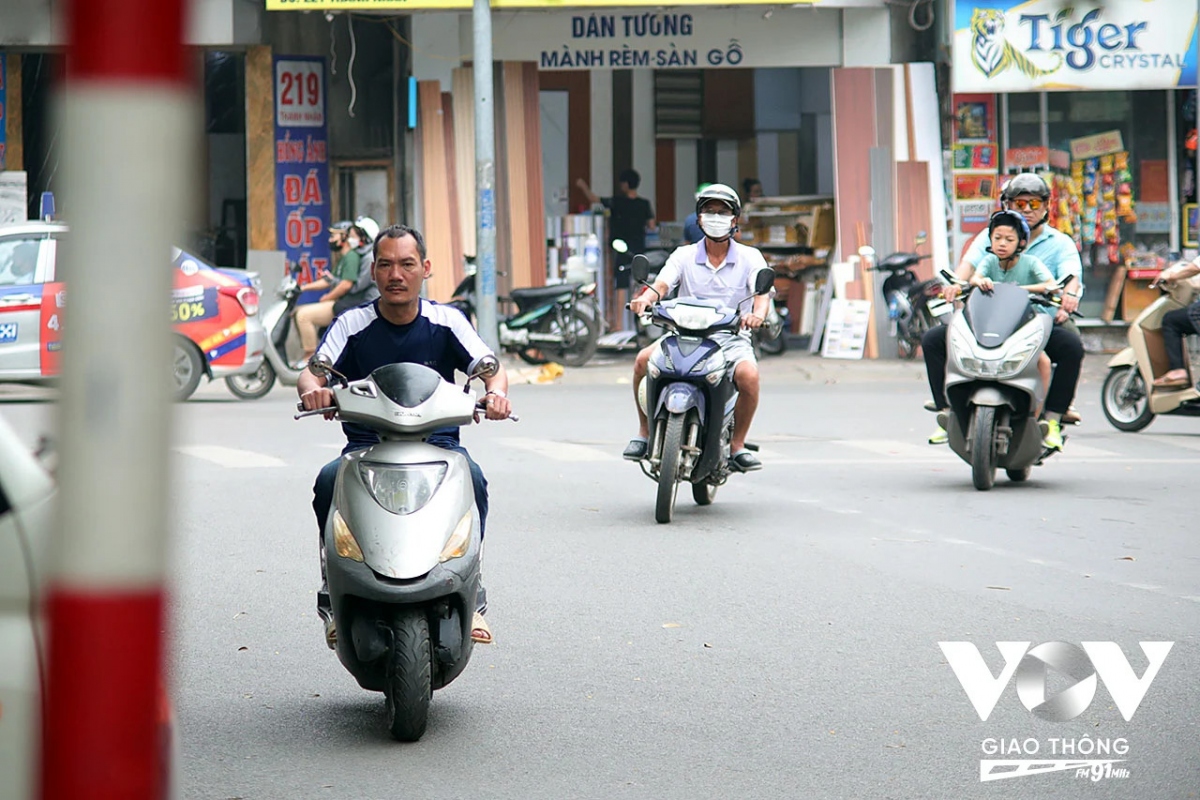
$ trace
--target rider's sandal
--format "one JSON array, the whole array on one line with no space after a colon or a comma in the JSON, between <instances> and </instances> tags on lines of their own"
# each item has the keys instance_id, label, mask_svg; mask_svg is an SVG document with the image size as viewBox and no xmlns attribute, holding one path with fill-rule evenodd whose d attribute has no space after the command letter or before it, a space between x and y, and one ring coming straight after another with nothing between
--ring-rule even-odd
<instances>
[{"instance_id":1,"label":"rider's sandal","mask_svg":"<svg viewBox=\"0 0 1200 800\"><path fill-rule=\"evenodd\" d=\"M731 457L730 462L732 467L738 471L743 472L749 472L762 469L762 463L754 454L747 449L743 449Z\"/></svg>"},{"instance_id":2,"label":"rider's sandal","mask_svg":"<svg viewBox=\"0 0 1200 800\"><path fill-rule=\"evenodd\" d=\"M646 456L648 448L648 442L646 438L638 436L630 440L623 453L623 458L632 461L642 461Z\"/></svg>"},{"instance_id":3,"label":"rider's sandal","mask_svg":"<svg viewBox=\"0 0 1200 800\"><path fill-rule=\"evenodd\" d=\"M471 638L474 643L481 644L489 644L493 643L493 639L491 631L483 615L475 611L472 624Z\"/></svg>"}]
</instances>

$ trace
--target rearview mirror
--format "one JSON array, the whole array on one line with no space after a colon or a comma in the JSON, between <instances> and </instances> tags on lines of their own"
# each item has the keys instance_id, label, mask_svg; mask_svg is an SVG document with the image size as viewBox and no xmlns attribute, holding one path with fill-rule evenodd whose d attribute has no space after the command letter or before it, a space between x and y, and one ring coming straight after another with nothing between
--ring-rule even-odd
<instances>
[{"instance_id":1,"label":"rearview mirror","mask_svg":"<svg viewBox=\"0 0 1200 800\"><path fill-rule=\"evenodd\" d=\"M310 359L307 367L309 371L319 378L328 378L333 369L333 364L331 360L327 355L321 354L316 354Z\"/></svg>"},{"instance_id":2,"label":"rearview mirror","mask_svg":"<svg viewBox=\"0 0 1200 800\"><path fill-rule=\"evenodd\" d=\"M643 283L648 279L650 271L649 261L645 255L638 254L633 257L631 264L631 274L634 280L639 283Z\"/></svg>"},{"instance_id":3,"label":"rearview mirror","mask_svg":"<svg viewBox=\"0 0 1200 800\"><path fill-rule=\"evenodd\" d=\"M775 274L774 270L768 267L759 271L756 276L755 281L755 294L761 296L769 293L773 289L775 278Z\"/></svg>"},{"instance_id":4,"label":"rearview mirror","mask_svg":"<svg viewBox=\"0 0 1200 800\"><path fill-rule=\"evenodd\" d=\"M628 245L623 239L614 239L611 246L615 252L623 254L628 252Z\"/></svg>"},{"instance_id":5,"label":"rearview mirror","mask_svg":"<svg viewBox=\"0 0 1200 800\"><path fill-rule=\"evenodd\" d=\"M492 377L498 373L500 365L498 359L491 353L480 358L475 364L470 377L473 379L477 378L484 379Z\"/></svg>"}]
</instances>

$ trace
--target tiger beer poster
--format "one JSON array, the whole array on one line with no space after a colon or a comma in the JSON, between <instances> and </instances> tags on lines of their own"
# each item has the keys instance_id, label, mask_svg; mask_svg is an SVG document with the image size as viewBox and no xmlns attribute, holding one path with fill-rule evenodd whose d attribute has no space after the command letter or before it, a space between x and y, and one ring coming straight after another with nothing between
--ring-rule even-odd
<instances>
[{"instance_id":1,"label":"tiger beer poster","mask_svg":"<svg viewBox=\"0 0 1200 800\"><path fill-rule=\"evenodd\" d=\"M1059 0L975 0L971 2L955 1L953 56L953 88L955 92L1000 92L1161 89L1197 86L1197 5L1195 0L1106 0L1102 5L1092 2L1064 3Z\"/></svg>"}]
</instances>

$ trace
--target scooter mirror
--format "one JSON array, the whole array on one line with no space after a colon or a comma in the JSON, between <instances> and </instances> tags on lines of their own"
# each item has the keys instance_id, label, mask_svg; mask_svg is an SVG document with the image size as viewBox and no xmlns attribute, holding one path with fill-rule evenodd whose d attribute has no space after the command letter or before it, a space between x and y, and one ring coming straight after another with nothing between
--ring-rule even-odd
<instances>
[{"instance_id":1,"label":"scooter mirror","mask_svg":"<svg viewBox=\"0 0 1200 800\"><path fill-rule=\"evenodd\" d=\"M309 371L318 377L323 378L327 378L333 370L333 364L329 357L323 354L316 354L310 360L308 366Z\"/></svg>"},{"instance_id":2,"label":"scooter mirror","mask_svg":"<svg viewBox=\"0 0 1200 800\"><path fill-rule=\"evenodd\" d=\"M648 279L650 271L649 261L645 255L638 254L633 257L631 265L631 274L634 280L639 283L643 283Z\"/></svg>"},{"instance_id":3,"label":"scooter mirror","mask_svg":"<svg viewBox=\"0 0 1200 800\"><path fill-rule=\"evenodd\" d=\"M614 239L612 243L612 248L615 252L623 254L628 252L628 245L623 239Z\"/></svg>"},{"instance_id":4,"label":"scooter mirror","mask_svg":"<svg viewBox=\"0 0 1200 800\"><path fill-rule=\"evenodd\" d=\"M489 354L480 358L474 367L471 373L471 378L477 378L484 379L492 377L498 373L500 365L498 359L493 355Z\"/></svg>"},{"instance_id":5,"label":"scooter mirror","mask_svg":"<svg viewBox=\"0 0 1200 800\"><path fill-rule=\"evenodd\" d=\"M758 272L755 279L755 294L761 296L769 293L774 286L775 278L775 271L768 267Z\"/></svg>"}]
</instances>

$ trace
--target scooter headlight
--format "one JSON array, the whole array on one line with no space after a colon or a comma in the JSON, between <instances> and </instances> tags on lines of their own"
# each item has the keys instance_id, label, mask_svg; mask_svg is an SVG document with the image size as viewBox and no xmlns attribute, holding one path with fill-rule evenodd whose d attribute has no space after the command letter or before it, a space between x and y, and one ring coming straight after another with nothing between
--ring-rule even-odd
<instances>
[{"instance_id":1,"label":"scooter headlight","mask_svg":"<svg viewBox=\"0 0 1200 800\"><path fill-rule=\"evenodd\" d=\"M692 370L692 374L703 374L706 380L712 385L717 385L724 376L727 366L727 361L723 353L719 350L713 352L710 356L699 363Z\"/></svg>"},{"instance_id":2,"label":"scooter headlight","mask_svg":"<svg viewBox=\"0 0 1200 800\"><path fill-rule=\"evenodd\" d=\"M360 562L364 562L364 556L348 525L336 509L333 512L334 543L335 549L338 556Z\"/></svg>"},{"instance_id":3,"label":"scooter headlight","mask_svg":"<svg viewBox=\"0 0 1200 800\"><path fill-rule=\"evenodd\" d=\"M380 506L394 514L405 515L418 511L429 502L448 469L447 462L435 462L405 465L401 466L362 461L358 465L360 476L373 497Z\"/></svg>"},{"instance_id":4,"label":"scooter headlight","mask_svg":"<svg viewBox=\"0 0 1200 800\"><path fill-rule=\"evenodd\" d=\"M472 526L472 514L469 509L456 526L439 556L439 564L452 559L462 557L468 551Z\"/></svg>"}]
</instances>

